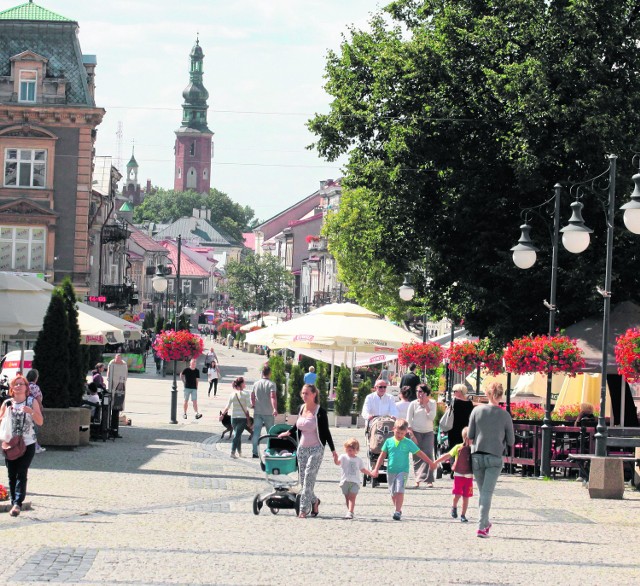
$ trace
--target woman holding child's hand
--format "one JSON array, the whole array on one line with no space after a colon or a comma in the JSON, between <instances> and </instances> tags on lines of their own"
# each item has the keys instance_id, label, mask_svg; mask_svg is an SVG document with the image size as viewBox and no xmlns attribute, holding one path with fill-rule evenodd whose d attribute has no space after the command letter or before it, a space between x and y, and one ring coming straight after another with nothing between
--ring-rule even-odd
<instances>
[{"instance_id":1,"label":"woman holding child's hand","mask_svg":"<svg viewBox=\"0 0 640 586\"><path fill-rule=\"evenodd\" d=\"M309 515L318 516L320 501L314 494L314 488L319 468L323 458L325 445L328 443L333 455L334 463L338 464L338 458L329 427L327 413L319 404L319 393L315 385L305 384L301 391L301 396L304 402L300 410L297 422L289 431L281 433L278 437L293 436L298 440L298 448L297 453L301 488L302 486L299 518L305 518Z\"/></svg>"}]
</instances>

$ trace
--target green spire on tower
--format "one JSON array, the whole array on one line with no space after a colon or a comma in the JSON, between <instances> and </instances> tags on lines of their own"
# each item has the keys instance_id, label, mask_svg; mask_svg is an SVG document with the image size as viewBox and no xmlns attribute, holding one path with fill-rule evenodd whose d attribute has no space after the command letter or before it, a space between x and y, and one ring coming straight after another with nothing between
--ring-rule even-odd
<instances>
[{"instance_id":1,"label":"green spire on tower","mask_svg":"<svg viewBox=\"0 0 640 586\"><path fill-rule=\"evenodd\" d=\"M184 103L183 104L183 117L181 131L187 128L204 132L210 132L207 125L207 101L209 94L202 82L203 78L203 63L204 55L198 38L190 54L190 70L189 74L190 82L183 92Z\"/></svg>"}]
</instances>

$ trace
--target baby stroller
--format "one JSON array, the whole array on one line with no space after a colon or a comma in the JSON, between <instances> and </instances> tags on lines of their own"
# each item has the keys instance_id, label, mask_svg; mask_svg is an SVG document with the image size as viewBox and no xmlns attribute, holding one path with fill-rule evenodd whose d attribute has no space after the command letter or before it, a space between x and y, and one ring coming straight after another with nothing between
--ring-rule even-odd
<instances>
[{"instance_id":1,"label":"baby stroller","mask_svg":"<svg viewBox=\"0 0 640 586\"><path fill-rule=\"evenodd\" d=\"M375 467L383 446L385 440L393 435L393 428L396 420L389 416L379 416L370 420L365 435L367 442L367 452L370 468ZM365 486L369 480L372 488L378 486L382 480L386 483L386 460L379 470L379 474L377 478L373 478L365 474L363 476L363 486Z\"/></svg>"},{"instance_id":2,"label":"baby stroller","mask_svg":"<svg viewBox=\"0 0 640 586\"><path fill-rule=\"evenodd\" d=\"M278 514L281 509L294 509L297 516L300 506L300 495L292 492L291 488L298 483L298 470L296 450L298 441L293 437L278 438L278 434L289 430L290 426L283 424L278 424L271 427L268 434L260 437L258 443L261 469L266 473L266 479L273 487L274 491L264 496L256 494L253 501L253 513L258 516L264 504L269 508L272 514ZM267 443L264 452L259 449L262 442Z\"/></svg>"},{"instance_id":3,"label":"baby stroller","mask_svg":"<svg viewBox=\"0 0 640 586\"><path fill-rule=\"evenodd\" d=\"M450 450L448 436L446 432L438 431L436 438L435 455L436 459L449 452ZM452 465L450 460L446 460L438 464L436 471L436 478L439 479L444 475L452 475L453 473L451 467Z\"/></svg>"}]
</instances>

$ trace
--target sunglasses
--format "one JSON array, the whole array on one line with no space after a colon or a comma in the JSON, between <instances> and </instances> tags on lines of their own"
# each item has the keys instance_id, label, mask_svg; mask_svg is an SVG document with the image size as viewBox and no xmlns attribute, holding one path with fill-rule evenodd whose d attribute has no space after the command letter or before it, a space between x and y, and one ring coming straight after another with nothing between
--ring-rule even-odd
<instances>
[{"instance_id":1,"label":"sunglasses","mask_svg":"<svg viewBox=\"0 0 640 586\"><path fill-rule=\"evenodd\" d=\"M386 389L387 387L387 385L378 385L375 387L379 389L383 388L381 389Z\"/></svg>"}]
</instances>

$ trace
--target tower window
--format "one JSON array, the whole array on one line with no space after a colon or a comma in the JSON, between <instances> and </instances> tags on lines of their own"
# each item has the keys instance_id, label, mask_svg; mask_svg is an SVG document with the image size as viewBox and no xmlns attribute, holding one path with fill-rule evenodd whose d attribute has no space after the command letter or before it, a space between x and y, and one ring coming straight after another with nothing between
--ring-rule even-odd
<instances>
[{"instance_id":1,"label":"tower window","mask_svg":"<svg viewBox=\"0 0 640 586\"><path fill-rule=\"evenodd\" d=\"M190 156L195 156L196 146L196 145L195 141L192 141L190 147Z\"/></svg>"},{"instance_id":2,"label":"tower window","mask_svg":"<svg viewBox=\"0 0 640 586\"><path fill-rule=\"evenodd\" d=\"M177 172L177 177L180 179L182 175L181 169L182 168L178 167Z\"/></svg>"},{"instance_id":3,"label":"tower window","mask_svg":"<svg viewBox=\"0 0 640 586\"><path fill-rule=\"evenodd\" d=\"M197 174L195 168L191 167L188 172L186 180L186 185L187 189L194 188L194 190L197 186Z\"/></svg>"},{"instance_id":4,"label":"tower window","mask_svg":"<svg viewBox=\"0 0 640 586\"><path fill-rule=\"evenodd\" d=\"M208 172L207 169L204 169L203 172L203 179L205 179L206 180L208 176Z\"/></svg>"}]
</instances>

